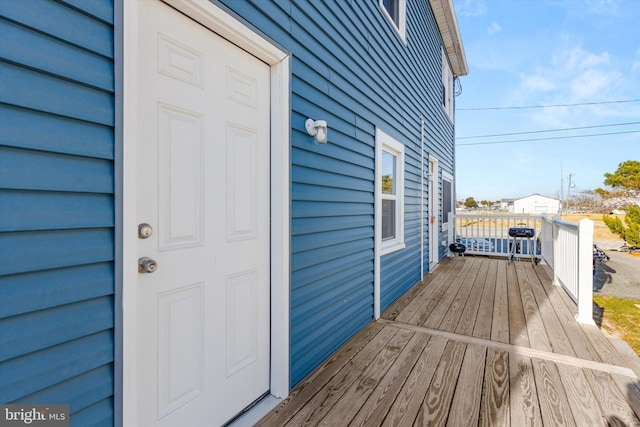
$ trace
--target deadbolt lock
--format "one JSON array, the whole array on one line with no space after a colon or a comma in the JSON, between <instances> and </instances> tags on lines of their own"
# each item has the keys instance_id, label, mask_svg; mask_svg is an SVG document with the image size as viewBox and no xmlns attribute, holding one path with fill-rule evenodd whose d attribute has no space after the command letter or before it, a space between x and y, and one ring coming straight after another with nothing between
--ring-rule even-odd
<instances>
[{"instance_id":1,"label":"deadbolt lock","mask_svg":"<svg viewBox=\"0 0 640 427\"><path fill-rule=\"evenodd\" d=\"M152 227L149 224L145 223L140 223L138 227L138 235L140 239L145 239L151 236L153 231Z\"/></svg>"}]
</instances>

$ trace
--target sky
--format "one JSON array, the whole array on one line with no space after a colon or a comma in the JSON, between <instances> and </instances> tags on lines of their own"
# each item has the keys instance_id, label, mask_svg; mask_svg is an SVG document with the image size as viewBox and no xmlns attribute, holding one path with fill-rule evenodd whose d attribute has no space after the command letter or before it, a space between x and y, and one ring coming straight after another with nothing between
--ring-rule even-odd
<instances>
[{"instance_id":1,"label":"sky","mask_svg":"<svg viewBox=\"0 0 640 427\"><path fill-rule=\"evenodd\" d=\"M627 160L640 160L640 0L453 0L470 74L459 78L457 88L462 91L456 98L456 183L457 201L472 197L477 201L524 197L535 193L556 198L566 194L571 180L571 194L604 187L604 174L616 172L619 164ZM523 134L474 138L469 137L515 133ZM598 127L551 132L547 130ZM554 138L534 141L504 142L508 141ZM584 136L594 134L610 134L601 136Z\"/></svg>"}]
</instances>

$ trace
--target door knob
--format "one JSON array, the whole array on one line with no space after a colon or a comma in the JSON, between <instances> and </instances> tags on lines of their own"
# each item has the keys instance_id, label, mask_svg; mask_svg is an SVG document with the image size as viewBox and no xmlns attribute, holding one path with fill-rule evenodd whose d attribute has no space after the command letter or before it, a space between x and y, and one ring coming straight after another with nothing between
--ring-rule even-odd
<instances>
[{"instance_id":1,"label":"door knob","mask_svg":"<svg viewBox=\"0 0 640 427\"><path fill-rule=\"evenodd\" d=\"M138 269L139 273L152 273L156 271L158 267L158 265L156 261L150 258L146 257L141 257L138 261L139 267Z\"/></svg>"}]
</instances>

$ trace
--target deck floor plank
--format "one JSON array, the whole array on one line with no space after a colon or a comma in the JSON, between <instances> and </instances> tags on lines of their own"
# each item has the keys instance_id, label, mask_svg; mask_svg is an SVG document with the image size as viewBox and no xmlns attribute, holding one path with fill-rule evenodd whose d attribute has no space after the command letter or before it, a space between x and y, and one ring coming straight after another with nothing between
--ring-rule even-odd
<instances>
[{"instance_id":1,"label":"deck floor plank","mask_svg":"<svg viewBox=\"0 0 640 427\"><path fill-rule=\"evenodd\" d=\"M572 412L575 421L578 426L594 426L601 425L603 420L596 398L594 397L588 382L581 368L565 364L557 364L558 371L568 399Z\"/></svg>"},{"instance_id":2,"label":"deck floor plank","mask_svg":"<svg viewBox=\"0 0 640 427\"><path fill-rule=\"evenodd\" d=\"M406 293L388 307L381 316L385 319L406 322L417 311L424 302L428 296L441 286L446 286L451 275L456 275L458 270L455 266L455 263L446 263L446 265L438 267L436 271L423 276L423 280L414 286Z\"/></svg>"},{"instance_id":3,"label":"deck floor plank","mask_svg":"<svg viewBox=\"0 0 640 427\"><path fill-rule=\"evenodd\" d=\"M438 328L440 330L454 332L459 323L471 294L473 293L473 286L475 278L477 275L479 268L474 266L473 268L467 271L464 277L462 277L462 284L442 320Z\"/></svg>"},{"instance_id":4,"label":"deck floor plank","mask_svg":"<svg viewBox=\"0 0 640 427\"><path fill-rule=\"evenodd\" d=\"M547 298L554 310L577 356L585 359L602 362L601 357L587 338L580 326L575 320L575 313L571 311L575 308L575 304L561 287L553 285L543 266L536 266L535 271L543 288L547 294Z\"/></svg>"},{"instance_id":5,"label":"deck floor plank","mask_svg":"<svg viewBox=\"0 0 640 427\"><path fill-rule=\"evenodd\" d=\"M640 420L640 381L629 377L618 374L611 374L612 378L618 386L619 389L626 398L629 403L631 408Z\"/></svg>"},{"instance_id":6,"label":"deck floor plank","mask_svg":"<svg viewBox=\"0 0 640 427\"><path fill-rule=\"evenodd\" d=\"M525 347L530 347L526 323L526 319L522 303L520 288L517 278L516 268L513 263L508 263L506 268L507 272L507 288L509 308L509 342L514 345Z\"/></svg>"},{"instance_id":7,"label":"deck floor plank","mask_svg":"<svg viewBox=\"0 0 640 427\"><path fill-rule=\"evenodd\" d=\"M476 260L469 258L464 260L458 268L450 268L443 272L433 272L437 277L421 292L420 296L415 297L396 317L395 321L416 324L424 316L428 316L432 309L437 305L439 300L446 291L450 282L459 274L463 271L471 267Z\"/></svg>"},{"instance_id":8,"label":"deck floor plank","mask_svg":"<svg viewBox=\"0 0 640 427\"><path fill-rule=\"evenodd\" d=\"M542 417L546 424L557 426L576 426L562 383L555 364L549 361L536 358L532 358L532 362Z\"/></svg>"},{"instance_id":9,"label":"deck floor plank","mask_svg":"<svg viewBox=\"0 0 640 427\"><path fill-rule=\"evenodd\" d=\"M509 355L507 351L500 349L488 348L485 367L485 378L482 395L482 401L479 419L479 426L510 426L510 414L509 405L510 401L509 360Z\"/></svg>"},{"instance_id":10,"label":"deck floor plank","mask_svg":"<svg viewBox=\"0 0 640 427\"><path fill-rule=\"evenodd\" d=\"M458 324L455 329L455 333L471 336L476 323L477 315L486 278L489 266L488 263L477 263L474 267L472 273L468 276L468 280L472 282L472 287L461 317Z\"/></svg>"},{"instance_id":11,"label":"deck floor plank","mask_svg":"<svg viewBox=\"0 0 640 427\"><path fill-rule=\"evenodd\" d=\"M265 427L283 425L311 400L334 376L338 372L346 365L364 348L371 345L372 340L383 330L384 325L374 322L368 325L331 356L327 360L304 379L291 391L289 396L279 404L268 414L259 421L256 425L261 427Z\"/></svg>"},{"instance_id":12,"label":"deck floor plank","mask_svg":"<svg viewBox=\"0 0 640 427\"><path fill-rule=\"evenodd\" d=\"M422 355L411 372L404 386L395 400L382 424L384 426L393 426L400 427L413 425L430 384L438 366L437 362L441 359L448 341L441 337L433 337L426 346Z\"/></svg>"},{"instance_id":13,"label":"deck floor plank","mask_svg":"<svg viewBox=\"0 0 640 427\"><path fill-rule=\"evenodd\" d=\"M530 358L519 354L515 352L510 352L509 356L510 382L510 418L512 426L527 426L538 427L544 425L541 417L535 380L532 366Z\"/></svg>"},{"instance_id":14,"label":"deck floor plank","mask_svg":"<svg viewBox=\"0 0 640 427\"><path fill-rule=\"evenodd\" d=\"M477 318L472 335L479 338L489 339L491 336L491 331L493 311L493 306L495 299L495 289L497 277L497 265L499 261L493 259L489 261L489 267L485 283L478 310Z\"/></svg>"},{"instance_id":15,"label":"deck floor plank","mask_svg":"<svg viewBox=\"0 0 640 427\"><path fill-rule=\"evenodd\" d=\"M287 425L292 426L315 425L321 420L337 401L345 392L359 377L376 357L380 351L398 332L397 328L386 327L378 334L353 358L351 363L347 364L337 373L332 377L330 381L309 400L290 420Z\"/></svg>"},{"instance_id":16,"label":"deck floor plank","mask_svg":"<svg viewBox=\"0 0 640 427\"><path fill-rule=\"evenodd\" d=\"M491 340L505 343L509 343L509 336L510 332L509 325L509 304L507 284L507 264L501 261L498 265L495 292L495 300L493 309L491 333Z\"/></svg>"},{"instance_id":17,"label":"deck floor plank","mask_svg":"<svg viewBox=\"0 0 640 427\"><path fill-rule=\"evenodd\" d=\"M529 342L531 347L539 350L551 352L552 350L540 313L537 303L532 290L531 285L525 271L525 268L520 261L516 263L517 280L518 280L521 297L523 310L525 315L526 325Z\"/></svg>"},{"instance_id":18,"label":"deck floor plank","mask_svg":"<svg viewBox=\"0 0 640 427\"><path fill-rule=\"evenodd\" d=\"M604 416L606 425L640 426L640 421L630 406L626 396L622 393L608 373L592 370L585 369L584 372L590 384L596 399L599 403Z\"/></svg>"},{"instance_id":19,"label":"deck floor plank","mask_svg":"<svg viewBox=\"0 0 640 427\"><path fill-rule=\"evenodd\" d=\"M462 269L448 285L446 289L435 306L431 308L430 312L424 321L418 320L418 323L410 322L422 326L433 328L438 328L446 315L451 309L451 307L459 293L461 287L463 287L464 281L469 271L468 269Z\"/></svg>"},{"instance_id":20,"label":"deck floor plank","mask_svg":"<svg viewBox=\"0 0 640 427\"><path fill-rule=\"evenodd\" d=\"M365 427L381 425L387 415L391 406L402 388L425 348L431 336L424 334L415 334L412 338L401 354L382 380L371 394L366 402L360 409L355 416L348 424L353 427L360 426Z\"/></svg>"},{"instance_id":21,"label":"deck floor plank","mask_svg":"<svg viewBox=\"0 0 640 427\"><path fill-rule=\"evenodd\" d=\"M448 419L447 420L447 426L453 427L477 425L482 395L482 386L484 378L484 370L487 348L486 346L474 344L468 344L465 351L462 365L458 379Z\"/></svg>"},{"instance_id":22,"label":"deck floor plank","mask_svg":"<svg viewBox=\"0 0 640 427\"><path fill-rule=\"evenodd\" d=\"M553 285L547 271L530 263L475 257L456 257L445 261L404 296L392 304L379 321L372 322L311 373L292 390L289 396L259 422L258 426L325 426L502 425L514 427L552 425L617 425L640 426L640 359L614 344L594 325L575 323L575 304L561 287Z\"/></svg>"},{"instance_id":23,"label":"deck floor plank","mask_svg":"<svg viewBox=\"0 0 640 427\"><path fill-rule=\"evenodd\" d=\"M321 421L313 425L328 427L333 427L338 424L353 416L353 408L360 407L364 405L366 401L400 355L410 342L414 334L412 331L404 330L399 330L395 336L384 346L375 358L366 368L345 392Z\"/></svg>"},{"instance_id":24,"label":"deck floor plank","mask_svg":"<svg viewBox=\"0 0 640 427\"><path fill-rule=\"evenodd\" d=\"M572 356L577 356L570 343L571 342L565 331L554 310L547 294L543 286L533 268L533 265L524 265L525 273L531 286L531 290L536 300L541 319L542 319L551 346L554 352Z\"/></svg>"},{"instance_id":25,"label":"deck floor plank","mask_svg":"<svg viewBox=\"0 0 640 427\"><path fill-rule=\"evenodd\" d=\"M415 424L421 426L445 426L454 394L467 344L460 342L449 341L441 358L430 386L420 408Z\"/></svg>"}]
</instances>

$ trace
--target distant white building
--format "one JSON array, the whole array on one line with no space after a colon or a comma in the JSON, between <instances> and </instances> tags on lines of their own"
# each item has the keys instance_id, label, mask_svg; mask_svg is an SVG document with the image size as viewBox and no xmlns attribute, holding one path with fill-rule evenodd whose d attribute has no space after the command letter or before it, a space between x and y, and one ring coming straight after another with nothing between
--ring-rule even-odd
<instances>
[{"instance_id":1,"label":"distant white building","mask_svg":"<svg viewBox=\"0 0 640 427\"><path fill-rule=\"evenodd\" d=\"M543 213L552 214L558 214L560 211L561 202L560 200L540 195L541 194L532 194L532 195L513 200L508 207L508 211L517 214L527 213L528 214L539 214Z\"/></svg>"}]
</instances>

